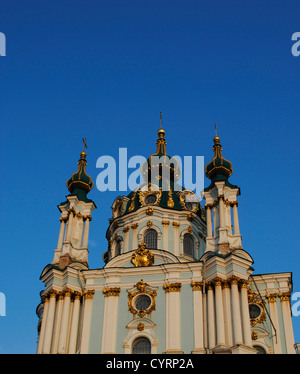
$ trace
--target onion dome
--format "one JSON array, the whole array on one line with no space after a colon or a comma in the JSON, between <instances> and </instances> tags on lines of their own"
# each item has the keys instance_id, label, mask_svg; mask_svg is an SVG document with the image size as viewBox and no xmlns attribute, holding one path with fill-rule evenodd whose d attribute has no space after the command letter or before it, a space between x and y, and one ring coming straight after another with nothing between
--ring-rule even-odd
<instances>
[{"instance_id":1,"label":"onion dome","mask_svg":"<svg viewBox=\"0 0 300 374\"><path fill-rule=\"evenodd\" d=\"M170 184L172 184L179 180L181 173L178 160L166 154L166 144L165 135L166 133L164 129L160 128L157 132L158 138L156 142L157 148L156 153L151 155L145 163L141 167L141 169L144 181L148 183L154 183L161 187L166 183L166 189L170 188Z\"/></svg>"},{"instance_id":2,"label":"onion dome","mask_svg":"<svg viewBox=\"0 0 300 374\"><path fill-rule=\"evenodd\" d=\"M88 192L92 189L94 185L90 176L86 172L85 168L87 164L86 157L87 153L83 150L80 154L80 158L78 162L78 169L66 183L66 185L72 196L73 195L77 195L78 199L86 202L91 202L86 196ZM84 149L86 146L85 141L84 143Z\"/></svg>"},{"instance_id":3,"label":"onion dome","mask_svg":"<svg viewBox=\"0 0 300 374\"><path fill-rule=\"evenodd\" d=\"M232 163L224 158L222 155L222 147L220 143L220 138L216 135L213 140L214 142L213 150L214 152L214 156L211 162L208 163L205 167L205 171L206 177L208 177L212 182L217 181L225 180L226 181L231 176L233 172L232 167Z\"/></svg>"}]
</instances>

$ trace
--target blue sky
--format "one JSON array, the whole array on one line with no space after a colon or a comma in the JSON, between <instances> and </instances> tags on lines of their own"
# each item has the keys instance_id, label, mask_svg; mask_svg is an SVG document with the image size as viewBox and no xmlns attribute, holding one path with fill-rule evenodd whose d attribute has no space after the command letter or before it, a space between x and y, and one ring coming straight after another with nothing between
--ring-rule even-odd
<instances>
[{"instance_id":1,"label":"blue sky","mask_svg":"<svg viewBox=\"0 0 300 374\"><path fill-rule=\"evenodd\" d=\"M0 317L0 353L34 353L36 349L37 319L35 312L43 285L39 278L44 267L52 261L59 230L59 213L57 206L69 194L64 183L76 170L83 137L87 137L87 170L95 182L100 170L95 167L98 157L109 154L117 159L119 147L128 147L128 157L139 155L148 156L155 150L156 132L160 125L159 114L162 110L168 154L204 156L206 162L211 160L215 121L223 148L223 155L233 163L232 183L240 186L239 213L243 246L254 258L255 273L293 272L294 292L300 292L299 215L299 119L300 57L291 55L292 33L300 31L299 17L300 1L204 1L200 0L104 1L3 1L0 6L0 31L6 35L6 57L0 57L0 119L2 139L1 218L2 237L0 271L0 291L6 294L6 317ZM99 208L93 213L90 234L90 268L103 267L102 255L107 248L105 234L111 214L111 204L119 192L99 192L95 187L89 195ZM295 341L300 343L300 316L293 318Z\"/></svg>"}]
</instances>

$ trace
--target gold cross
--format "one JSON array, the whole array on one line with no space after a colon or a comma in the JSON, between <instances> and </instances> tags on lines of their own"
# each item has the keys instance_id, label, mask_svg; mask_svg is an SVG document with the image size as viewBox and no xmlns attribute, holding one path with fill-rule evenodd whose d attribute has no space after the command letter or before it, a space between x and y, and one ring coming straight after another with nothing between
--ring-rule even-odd
<instances>
[{"instance_id":1,"label":"gold cross","mask_svg":"<svg viewBox=\"0 0 300 374\"><path fill-rule=\"evenodd\" d=\"M83 152L85 152L85 148L88 148L86 142L86 138L82 138L83 144Z\"/></svg>"}]
</instances>

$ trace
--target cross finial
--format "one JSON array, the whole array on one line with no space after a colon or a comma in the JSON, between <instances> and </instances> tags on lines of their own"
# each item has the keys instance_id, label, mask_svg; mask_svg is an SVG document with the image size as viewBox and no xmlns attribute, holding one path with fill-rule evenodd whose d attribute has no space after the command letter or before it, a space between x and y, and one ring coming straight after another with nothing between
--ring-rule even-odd
<instances>
[{"instance_id":1,"label":"cross finial","mask_svg":"<svg viewBox=\"0 0 300 374\"><path fill-rule=\"evenodd\" d=\"M83 152L85 152L85 148L88 148L86 142L86 138L82 138L83 144Z\"/></svg>"},{"instance_id":2,"label":"cross finial","mask_svg":"<svg viewBox=\"0 0 300 374\"><path fill-rule=\"evenodd\" d=\"M161 128L162 130L162 112L160 112L160 118Z\"/></svg>"},{"instance_id":3,"label":"cross finial","mask_svg":"<svg viewBox=\"0 0 300 374\"><path fill-rule=\"evenodd\" d=\"M215 121L215 136L217 136L217 126Z\"/></svg>"}]
</instances>

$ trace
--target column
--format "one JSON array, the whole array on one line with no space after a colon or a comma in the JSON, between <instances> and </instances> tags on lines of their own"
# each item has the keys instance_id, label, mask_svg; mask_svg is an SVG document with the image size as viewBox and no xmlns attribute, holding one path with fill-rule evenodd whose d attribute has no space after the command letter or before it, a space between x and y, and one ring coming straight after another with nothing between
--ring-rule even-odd
<instances>
[{"instance_id":1,"label":"column","mask_svg":"<svg viewBox=\"0 0 300 374\"><path fill-rule=\"evenodd\" d=\"M294 337L292 323L291 315L290 300L290 295L289 291L284 293L279 293L281 304L282 312L284 325L286 342L286 347L288 355L289 354L293 354L297 352L295 352L294 343Z\"/></svg>"},{"instance_id":2,"label":"column","mask_svg":"<svg viewBox=\"0 0 300 374\"><path fill-rule=\"evenodd\" d=\"M206 207L207 215L206 213L207 225L207 236L208 238L213 237L212 224L211 210L211 206L206 204L205 207Z\"/></svg>"},{"instance_id":3,"label":"column","mask_svg":"<svg viewBox=\"0 0 300 374\"><path fill-rule=\"evenodd\" d=\"M49 291L49 303L45 331L42 354L50 354L52 336L53 332L53 327L55 310L56 300L56 293L58 293L54 290Z\"/></svg>"},{"instance_id":4,"label":"column","mask_svg":"<svg viewBox=\"0 0 300 374\"><path fill-rule=\"evenodd\" d=\"M233 337L233 343L234 345L239 344L243 344L242 329L241 321L241 317L240 300L238 286L238 278L233 276L230 280L231 284L231 293L232 315Z\"/></svg>"},{"instance_id":5,"label":"column","mask_svg":"<svg viewBox=\"0 0 300 374\"><path fill-rule=\"evenodd\" d=\"M180 225L181 224L177 222L173 222L174 239L174 254L175 256L179 256L179 236L178 229Z\"/></svg>"},{"instance_id":6,"label":"column","mask_svg":"<svg viewBox=\"0 0 300 374\"><path fill-rule=\"evenodd\" d=\"M222 294L222 280L218 278L217 277L214 281L215 289L215 302L216 324L216 336L217 340L216 345L225 345L225 336L224 315L223 301Z\"/></svg>"},{"instance_id":7,"label":"column","mask_svg":"<svg viewBox=\"0 0 300 374\"><path fill-rule=\"evenodd\" d=\"M208 330L208 346L210 349L215 347L216 343L215 342L215 316L214 297L213 286L212 282L207 282L207 310Z\"/></svg>"},{"instance_id":8,"label":"column","mask_svg":"<svg viewBox=\"0 0 300 374\"><path fill-rule=\"evenodd\" d=\"M219 220L220 224L220 228L224 228L225 226L225 222L224 217L225 219L224 212L224 199L223 195L220 195L218 196L219 200L219 213L220 217Z\"/></svg>"},{"instance_id":9,"label":"column","mask_svg":"<svg viewBox=\"0 0 300 374\"><path fill-rule=\"evenodd\" d=\"M82 248L87 248L88 246L89 229L89 223L91 219L91 218L92 217L88 216L86 217L85 218L85 222L84 233L83 237Z\"/></svg>"},{"instance_id":10,"label":"column","mask_svg":"<svg viewBox=\"0 0 300 374\"><path fill-rule=\"evenodd\" d=\"M103 330L102 335L102 340L101 353L106 354L114 354L116 350L116 344L117 322L116 324L118 313L118 304L119 296L121 289L118 287L114 287L110 288L104 288L103 291L105 299L104 304Z\"/></svg>"},{"instance_id":11,"label":"column","mask_svg":"<svg viewBox=\"0 0 300 374\"><path fill-rule=\"evenodd\" d=\"M138 248L137 239L137 233L138 223L134 223L136 224L131 225L132 230L133 228L132 235L132 249L134 250Z\"/></svg>"},{"instance_id":12,"label":"column","mask_svg":"<svg viewBox=\"0 0 300 374\"><path fill-rule=\"evenodd\" d=\"M222 284L223 299L224 305L224 314L225 334L225 341L227 345L232 346L233 342L232 333L232 327L231 310L230 289L230 285L228 281L224 281Z\"/></svg>"},{"instance_id":13,"label":"column","mask_svg":"<svg viewBox=\"0 0 300 374\"><path fill-rule=\"evenodd\" d=\"M65 226L65 218L64 220L61 216L60 220L61 222L59 235L58 239L57 248L59 250L63 249L62 248L64 236Z\"/></svg>"},{"instance_id":14,"label":"column","mask_svg":"<svg viewBox=\"0 0 300 374\"><path fill-rule=\"evenodd\" d=\"M242 323L243 332L244 344L251 347L252 347L251 327L250 322L249 308L248 297L248 283L246 280L242 280L241 287L241 303Z\"/></svg>"},{"instance_id":15,"label":"column","mask_svg":"<svg viewBox=\"0 0 300 374\"><path fill-rule=\"evenodd\" d=\"M129 226L126 227L125 226L123 230L124 234L124 242L123 253L126 253L128 250L129 230Z\"/></svg>"},{"instance_id":16,"label":"column","mask_svg":"<svg viewBox=\"0 0 300 374\"><path fill-rule=\"evenodd\" d=\"M47 319L49 303L49 297L47 294L44 299L43 315L42 317L41 328L39 337L37 350L37 354L41 354L42 353L44 338L45 330Z\"/></svg>"},{"instance_id":17,"label":"column","mask_svg":"<svg viewBox=\"0 0 300 374\"><path fill-rule=\"evenodd\" d=\"M87 354L89 350L90 326L91 324L92 304L93 302L93 296L95 292L94 290L88 290L84 291L84 306L83 317L82 332L80 348L80 353L83 354Z\"/></svg>"},{"instance_id":18,"label":"column","mask_svg":"<svg viewBox=\"0 0 300 374\"><path fill-rule=\"evenodd\" d=\"M163 227L163 249L166 251L170 250L169 249L168 244L169 246L168 235L168 231L169 221L164 221L164 220L162 221Z\"/></svg>"},{"instance_id":19,"label":"column","mask_svg":"<svg viewBox=\"0 0 300 374\"><path fill-rule=\"evenodd\" d=\"M166 300L166 349L165 353L175 354L182 353L180 339L180 295L181 283L169 283L164 285Z\"/></svg>"},{"instance_id":20,"label":"column","mask_svg":"<svg viewBox=\"0 0 300 374\"><path fill-rule=\"evenodd\" d=\"M239 225L238 214L237 205L238 207L238 203L237 201L233 203L233 221L234 231L234 235L240 235Z\"/></svg>"},{"instance_id":21,"label":"column","mask_svg":"<svg viewBox=\"0 0 300 374\"><path fill-rule=\"evenodd\" d=\"M204 344L204 339L203 318L203 303L202 296L203 298L202 291L203 283L201 282L192 282L193 292L194 317L194 348L192 352L193 353L205 353Z\"/></svg>"},{"instance_id":22,"label":"column","mask_svg":"<svg viewBox=\"0 0 300 374\"><path fill-rule=\"evenodd\" d=\"M61 327L58 345L58 353L61 354L66 354L67 338L69 323L70 312L71 296L72 291L68 289L65 289L63 293L64 297L63 304L62 318L61 323Z\"/></svg>"},{"instance_id":23,"label":"column","mask_svg":"<svg viewBox=\"0 0 300 374\"><path fill-rule=\"evenodd\" d=\"M74 295L74 301L72 317L71 328L70 334L69 345L68 353L71 354L75 354L76 352L77 345L78 331L79 323L80 305L81 293L79 292L75 292Z\"/></svg>"},{"instance_id":24,"label":"column","mask_svg":"<svg viewBox=\"0 0 300 374\"><path fill-rule=\"evenodd\" d=\"M55 354L57 353L59 337L60 335L61 320L63 305L63 294L60 292L57 299L56 306L55 319L54 326L54 330L52 343L51 350L51 354Z\"/></svg>"},{"instance_id":25,"label":"column","mask_svg":"<svg viewBox=\"0 0 300 374\"><path fill-rule=\"evenodd\" d=\"M69 209L68 211L69 213L68 218L67 225L66 229L65 242L70 241L71 237L72 230L73 226L74 210L75 209Z\"/></svg>"},{"instance_id":26,"label":"column","mask_svg":"<svg viewBox=\"0 0 300 374\"><path fill-rule=\"evenodd\" d=\"M266 294L266 297L268 301L269 305L269 310L271 319L275 327L276 331L276 336L273 337L274 351L275 354L281 354L282 352L280 338L279 325L278 321L277 300L277 296L276 292L271 294ZM275 333L273 328L272 326L272 331L274 335Z\"/></svg>"}]
</instances>

